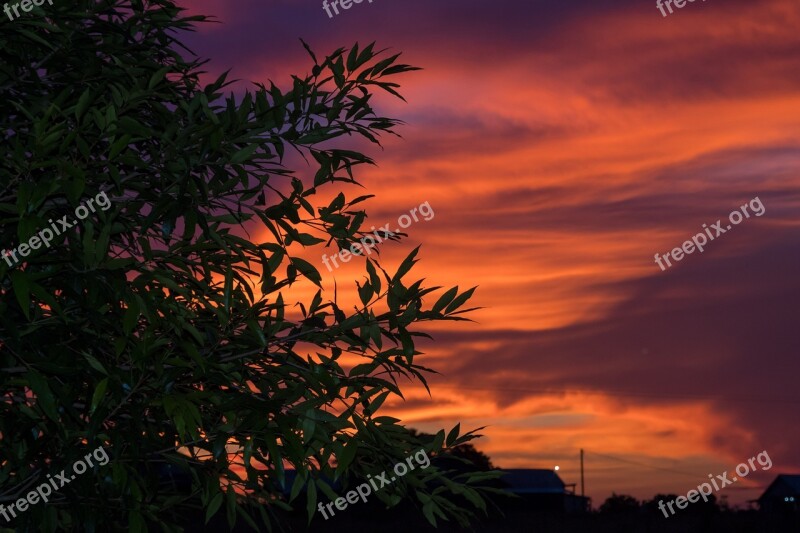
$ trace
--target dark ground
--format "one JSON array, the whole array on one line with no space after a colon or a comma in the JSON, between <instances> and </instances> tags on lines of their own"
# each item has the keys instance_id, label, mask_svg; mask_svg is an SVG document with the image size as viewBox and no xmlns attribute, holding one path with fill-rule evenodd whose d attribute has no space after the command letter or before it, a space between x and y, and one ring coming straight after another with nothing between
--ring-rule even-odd
<instances>
[{"instance_id":1,"label":"dark ground","mask_svg":"<svg viewBox=\"0 0 800 533\"><path fill-rule=\"evenodd\" d=\"M492 533L509 532L542 533L800 533L800 514L781 516L771 516L755 511L719 511L715 513L678 515L668 518L643 511L626 514L602 514L597 512L571 515L561 513L526 509L523 501L514 505L504 505L504 517L495 512L475 525L473 529L463 529L443 522L437 530L430 526L422 516L420 511L409 506L387 511L368 505L361 507L354 506L325 521L321 516L315 517L310 527L306 527L305 515L299 513L288 517L289 525L284 531L293 533L298 532L397 533L451 533L469 531ZM223 520L204 529L196 525L186 531L205 531L212 532L228 531L227 524ZM253 531L247 527L236 528L236 532ZM281 529L273 528L276 533Z\"/></svg>"}]
</instances>

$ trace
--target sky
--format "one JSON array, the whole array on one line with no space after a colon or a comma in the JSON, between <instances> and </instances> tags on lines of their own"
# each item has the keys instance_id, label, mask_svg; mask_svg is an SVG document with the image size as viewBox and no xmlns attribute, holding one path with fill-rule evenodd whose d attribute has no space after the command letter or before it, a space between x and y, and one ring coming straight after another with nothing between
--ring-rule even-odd
<instances>
[{"instance_id":1,"label":"sky","mask_svg":"<svg viewBox=\"0 0 800 533\"><path fill-rule=\"evenodd\" d=\"M383 226L427 201L436 216L411 224L406 240L381 246L381 262L391 270L419 243L421 261L411 273L435 286L479 287L471 303L483 307L471 315L475 322L438 325L418 361L441 372L430 379L431 395L416 383L404 386L405 400L387 401L388 411L412 427L431 432L460 423L462 428L487 426L476 446L503 468L555 468L566 483L579 483L579 449L585 449L586 493L597 507L612 491L650 499L656 492L684 493L766 450L773 463L718 493L737 505L756 498L777 473L799 473L800 345L797 323L800 312L800 174L800 5L796 0L696 1L664 17L652 1L477 1L367 0L329 19L318 0L192 0L189 12L215 15L217 23L203 25L185 40L197 54L210 59L208 79L230 68L240 90L252 81L288 87L291 74L308 74L312 65L298 38L303 38L321 57L337 48L373 42L403 54L404 61L424 69L397 78L407 102L381 96L374 106L383 114L404 120L402 139L384 138L383 148L365 147L379 166L362 170L356 177L375 198L366 204L370 221ZM331 299L334 279L342 291L364 275L363 258L328 273L317 257ZM716 237L664 270L655 261L707 228ZM729 213L749 209L738 225L730 224ZM351 197L365 192L352 186L345 191Z\"/></svg>"}]
</instances>

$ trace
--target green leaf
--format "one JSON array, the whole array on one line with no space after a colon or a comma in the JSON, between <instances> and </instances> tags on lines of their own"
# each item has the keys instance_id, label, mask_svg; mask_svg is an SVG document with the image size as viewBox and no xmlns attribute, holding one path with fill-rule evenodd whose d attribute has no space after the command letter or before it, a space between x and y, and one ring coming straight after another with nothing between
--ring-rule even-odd
<instances>
[{"instance_id":1,"label":"green leaf","mask_svg":"<svg viewBox=\"0 0 800 533\"><path fill-rule=\"evenodd\" d=\"M29 371L27 375L31 388L36 395L37 399L36 405L43 410L46 416L55 422L59 422L59 417L57 411L55 398L44 377L36 371Z\"/></svg>"},{"instance_id":2,"label":"green leaf","mask_svg":"<svg viewBox=\"0 0 800 533\"><path fill-rule=\"evenodd\" d=\"M92 99L92 88L88 87L83 93L78 101L78 103L75 107L75 117L79 122L88 107Z\"/></svg>"},{"instance_id":3,"label":"green leaf","mask_svg":"<svg viewBox=\"0 0 800 533\"><path fill-rule=\"evenodd\" d=\"M428 502L424 504L422 510L425 517L431 525L435 528L437 527L437 522L435 517L433 513L433 509L435 505L432 501L428 501Z\"/></svg>"},{"instance_id":4,"label":"green leaf","mask_svg":"<svg viewBox=\"0 0 800 533\"><path fill-rule=\"evenodd\" d=\"M458 437L460 430L460 422L447 434L446 445L449 447L453 445L456 441Z\"/></svg>"},{"instance_id":5,"label":"green leaf","mask_svg":"<svg viewBox=\"0 0 800 533\"><path fill-rule=\"evenodd\" d=\"M456 298L449 304L445 310L445 314L448 314L455 310L465 303L473 294L477 287L473 287L460 295Z\"/></svg>"},{"instance_id":6,"label":"green leaf","mask_svg":"<svg viewBox=\"0 0 800 533\"><path fill-rule=\"evenodd\" d=\"M289 499L290 502L294 500L300 493L306 481L304 475L298 472L293 483Z\"/></svg>"},{"instance_id":7,"label":"green leaf","mask_svg":"<svg viewBox=\"0 0 800 533\"><path fill-rule=\"evenodd\" d=\"M221 492L217 492L212 499L209 504L206 510L205 517L205 524L207 525L210 520L218 511L222 505L224 500L224 494Z\"/></svg>"},{"instance_id":8,"label":"green leaf","mask_svg":"<svg viewBox=\"0 0 800 533\"><path fill-rule=\"evenodd\" d=\"M431 451L437 451L441 449L445 439L445 434L444 430L440 430L435 436L433 441L431 445Z\"/></svg>"},{"instance_id":9,"label":"green leaf","mask_svg":"<svg viewBox=\"0 0 800 533\"><path fill-rule=\"evenodd\" d=\"M391 393L391 391L385 391L380 394L373 400L371 400L369 405L368 412L372 414L378 411L386 399Z\"/></svg>"},{"instance_id":10,"label":"green leaf","mask_svg":"<svg viewBox=\"0 0 800 533\"><path fill-rule=\"evenodd\" d=\"M231 157L230 162L232 164L240 164L250 159L259 147L259 144L253 143L242 149L238 151Z\"/></svg>"},{"instance_id":11,"label":"green leaf","mask_svg":"<svg viewBox=\"0 0 800 533\"><path fill-rule=\"evenodd\" d=\"M290 260L293 266L314 284L321 288L321 276L314 266L303 259L295 257L291 257Z\"/></svg>"},{"instance_id":12,"label":"green leaf","mask_svg":"<svg viewBox=\"0 0 800 533\"><path fill-rule=\"evenodd\" d=\"M335 84L340 90L344 85L345 81L344 72L344 63L341 57L331 63L331 71L333 75Z\"/></svg>"},{"instance_id":13,"label":"green leaf","mask_svg":"<svg viewBox=\"0 0 800 533\"><path fill-rule=\"evenodd\" d=\"M123 149L127 147L132 138L131 134L125 134L120 138L118 139L111 145L108 157L109 161L115 159Z\"/></svg>"},{"instance_id":14,"label":"green leaf","mask_svg":"<svg viewBox=\"0 0 800 533\"><path fill-rule=\"evenodd\" d=\"M92 367L105 375L109 375L107 371L101 363L93 356L89 354L84 352L83 356L89 363Z\"/></svg>"},{"instance_id":15,"label":"green leaf","mask_svg":"<svg viewBox=\"0 0 800 533\"><path fill-rule=\"evenodd\" d=\"M367 258L366 265L367 270L370 280L370 284L373 288L375 292L379 294L381 291L381 281L371 260Z\"/></svg>"},{"instance_id":16,"label":"green leaf","mask_svg":"<svg viewBox=\"0 0 800 533\"><path fill-rule=\"evenodd\" d=\"M128 516L129 520L128 526L132 533L146 533L148 530L144 518L140 512L136 511L131 511Z\"/></svg>"},{"instance_id":17,"label":"green leaf","mask_svg":"<svg viewBox=\"0 0 800 533\"><path fill-rule=\"evenodd\" d=\"M343 447L341 454L336 457L337 461L337 469L336 467L337 476L346 471L355 458L358 450L358 441L355 439L350 439Z\"/></svg>"},{"instance_id":18,"label":"green leaf","mask_svg":"<svg viewBox=\"0 0 800 533\"><path fill-rule=\"evenodd\" d=\"M482 481L487 481L497 479L503 475L502 471L497 470L493 471L478 472L470 473L467 478L467 482L471 484Z\"/></svg>"},{"instance_id":19,"label":"green leaf","mask_svg":"<svg viewBox=\"0 0 800 533\"><path fill-rule=\"evenodd\" d=\"M306 491L307 501L306 508L308 515L310 524L316 510L317 498L317 491L315 483L308 483L307 486L307 493Z\"/></svg>"},{"instance_id":20,"label":"green leaf","mask_svg":"<svg viewBox=\"0 0 800 533\"><path fill-rule=\"evenodd\" d=\"M469 487L463 487L463 495L477 508L486 511L487 509L486 504L484 500L477 491Z\"/></svg>"},{"instance_id":21,"label":"green leaf","mask_svg":"<svg viewBox=\"0 0 800 533\"><path fill-rule=\"evenodd\" d=\"M228 485L226 492L226 512L228 524L232 531L236 523L236 513L237 503L236 494L233 485Z\"/></svg>"},{"instance_id":22,"label":"green leaf","mask_svg":"<svg viewBox=\"0 0 800 533\"><path fill-rule=\"evenodd\" d=\"M356 43L350 51L347 58L347 69L351 72L355 70L358 66L357 59L358 61L358 44Z\"/></svg>"},{"instance_id":23,"label":"green leaf","mask_svg":"<svg viewBox=\"0 0 800 533\"><path fill-rule=\"evenodd\" d=\"M104 378L104 379L100 381L95 389L92 399L91 403L90 414L93 414L97 407L99 405L103 398L107 389L108 383L108 378Z\"/></svg>"},{"instance_id":24,"label":"green leaf","mask_svg":"<svg viewBox=\"0 0 800 533\"><path fill-rule=\"evenodd\" d=\"M306 233L300 233L296 236L296 240L302 244L302 245L307 246L319 244L325 242L325 240L318 238Z\"/></svg>"},{"instance_id":25,"label":"green leaf","mask_svg":"<svg viewBox=\"0 0 800 533\"><path fill-rule=\"evenodd\" d=\"M123 318L123 330L126 335L130 335L137 323L140 315L140 309L136 299L132 299L126 303L128 305Z\"/></svg>"},{"instance_id":26,"label":"green leaf","mask_svg":"<svg viewBox=\"0 0 800 533\"><path fill-rule=\"evenodd\" d=\"M417 246L404 260L399 267L397 272L392 279L396 281L401 279L413 266L416 263L415 258L419 250L419 246Z\"/></svg>"},{"instance_id":27,"label":"green leaf","mask_svg":"<svg viewBox=\"0 0 800 533\"><path fill-rule=\"evenodd\" d=\"M12 284L17 301L26 318L30 320L30 293L31 285L27 274L20 271L15 271L11 273Z\"/></svg>"},{"instance_id":28,"label":"green leaf","mask_svg":"<svg viewBox=\"0 0 800 533\"><path fill-rule=\"evenodd\" d=\"M367 375L374 371L377 365L378 364L374 363L366 363L357 365L351 369L349 376L351 377L362 375Z\"/></svg>"},{"instance_id":29,"label":"green leaf","mask_svg":"<svg viewBox=\"0 0 800 533\"><path fill-rule=\"evenodd\" d=\"M167 66L168 67L163 67L154 73L151 77L148 83L148 89L153 89L164 79L166 75L169 71L171 67Z\"/></svg>"},{"instance_id":30,"label":"green leaf","mask_svg":"<svg viewBox=\"0 0 800 533\"><path fill-rule=\"evenodd\" d=\"M432 309L432 313L439 313L443 309L454 299L458 292L458 286L455 286L444 293L434 305Z\"/></svg>"}]
</instances>

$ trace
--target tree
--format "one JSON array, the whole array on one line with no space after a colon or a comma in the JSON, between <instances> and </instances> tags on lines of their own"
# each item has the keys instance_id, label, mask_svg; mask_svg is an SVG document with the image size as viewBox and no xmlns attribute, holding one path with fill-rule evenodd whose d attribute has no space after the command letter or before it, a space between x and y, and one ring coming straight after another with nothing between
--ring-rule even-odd
<instances>
[{"instance_id":1,"label":"tree","mask_svg":"<svg viewBox=\"0 0 800 533\"><path fill-rule=\"evenodd\" d=\"M642 507L647 513L655 515L663 515L667 513L671 516L676 513L683 515L692 514L711 515L719 513L721 508L717 501L717 497L713 494L707 495L704 499L702 496L683 509L679 509L673 505L673 512L668 510L666 503L677 501L678 495L672 494L656 494L651 500L642 502ZM686 499L685 494L682 498ZM661 501L661 507L658 506Z\"/></svg>"},{"instance_id":2,"label":"tree","mask_svg":"<svg viewBox=\"0 0 800 533\"><path fill-rule=\"evenodd\" d=\"M465 464L469 465L476 470L483 471L490 471L496 469L487 455L480 451L472 444L467 443L452 447L444 457L448 458L452 457Z\"/></svg>"},{"instance_id":3,"label":"tree","mask_svg":"<svg viewBox=\"0 0 800 533\"><path fill-rule=\"evenodd\" d=\"M444 453L440 454L436 462L440 467L451 469L455 468L467 471L490 471L498 468L493 465L489 456L478 450L472 443L466 443L452 447ZM417 432L415 429L408 429L413 436L420 438L422 442L433 441L437 436L429 434ZM480 431L485 428L479 428Z\"/></svg>"},{"instance_id":4,"label":"tree","mask_svg":"<svg viewBox=\"0 0 800 533\"><path fill-rule=\"evenodd\" d=\"M604 514L628 514L637 512L639 510L640 506L639 502L631 496L627 495L617 495L616 493L612 493L612 495L606 499L604 503L600 506L599 511Z\"/></svg>"},{"instance_id":5,"label":"tree","mask_svg":"<svg viewBox=\"0 0 800 533\"><path fill-rule=\"evenodd\" d=\"M347 199L343 185L357 184L354 171L374 160L353 148L357 136L375 144L401 123L371 108L375 89L400 97L392 77L415 69L371 45L337 50L320 61L304 42L313 64L310 74L293 77L290 89L261 84L239 96L226 95L227 73L204 87L199 78L204 63L184 50L178 37L206 17L185 17L172 0L77 0L38 8L3 26L0 35L0 144L6 157L0 164L0 243L18 254L0 262L0 504L8 505L98 448L109 454L107 465L95 463L50 498L18 513L15 523L21 530L144 530L153 526L176 531L184 516L199 509L207 519L223 511L230 525L240 519L258 529L303 492L310 520L321 497L335 498L328 481L339 480L346 486L395 464L422 447L432 456L477 437L456 428L424 444L393 418L377 414L389 394L401 395L399 378L426 380L414 340L425 336L418 323L461 319L473 289L438 291L406 278L417 260L415 248L391 275L378 260L366 259L366 277L356 286L360 304L348 312L322 294L320 272L299 253L331 244L347 249L362 236L367 214L360 206L369 196ZM453 495L467 490L475 509L485 509L481 480L466 476L447 479L435 467L410 472L373 496L389 504L411 497L429 520L454 519L463 524L474 512L455 505ZM311 301L298 301L295 290L303 282L319 286ZM312 206L317 192L342 189L328 205ZM310 166L290 169L288 153L301 154ZM265 243L247 238L256 225L269 232ZM286 485L286 468L297 469L296 482ZM109 208L87 210L89 198Z\"/></svg>"}]
</instances>

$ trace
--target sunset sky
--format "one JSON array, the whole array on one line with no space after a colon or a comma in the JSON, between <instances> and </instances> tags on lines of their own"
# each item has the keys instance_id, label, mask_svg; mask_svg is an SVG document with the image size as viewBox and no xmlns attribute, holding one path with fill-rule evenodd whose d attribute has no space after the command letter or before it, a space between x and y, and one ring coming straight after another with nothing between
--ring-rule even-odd
<instances>
[{"instance_id":1,"label":"sunset sky","mask_svg":"<svg viewBox=\"0 0 800 533\"><path fill-rule=\"evenodd\" d=\"M189 0L192 13L214 14L220 23L203 25L187 40L214 76L230 68L240 90L255 81L289 87L291 74L308 74L311 64L298 39L304 38L320 56L359 41L402 52L404 61L425 69L398 77L407 103L381 95L376 106L381 113L404 120L401 139L385 138L384 149L365 147L379 167L363 169L357 177L374 199L366 204L371 224L384 225L427 200L436 215L407 228L409 239L381 247L381 262L392 270L417 244L423 244L414 279L425 277L429 285L477 287L474 322L439 326L419 362L442 373L431 378L432 396L413 383L389 411L412 427L431 432L460 422L463 429L488 425L477 445L498 467L559 468L565 483L579 483L579 449L586 449L586 490L596 507L613 491L650 499L656 492L683 493L767 449L774 466L769 471L756 473L719 493L735 504L756 498L777 473L799 473L800 278L800 4L795 0L699 0L664 18L652 1L476 1L367 0L330 19L317 0ZM653 260L700 232L757 196L765 208L763 216L752 216L663 272ZM365 269L361 258L330 274L316 257L327 287L353 291ZM351 186L349 197L365 193Z\"/></svg>"}]
</instances>

